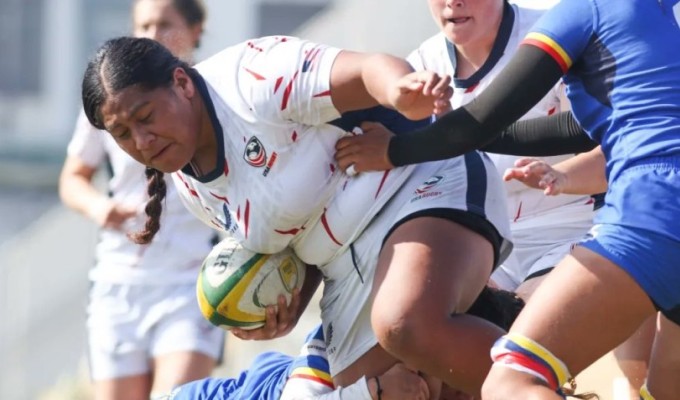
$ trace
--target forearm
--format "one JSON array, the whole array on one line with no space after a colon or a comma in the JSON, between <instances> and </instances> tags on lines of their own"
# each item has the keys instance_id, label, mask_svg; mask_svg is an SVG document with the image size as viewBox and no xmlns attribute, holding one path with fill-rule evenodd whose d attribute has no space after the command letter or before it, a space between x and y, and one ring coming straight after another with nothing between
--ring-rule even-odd
<instances>
[{"instance_id":1,"label":"forearm","mask_svg":"<svg viewBox=\"0 0 680 400\"><path fill-rule=\"evenodd\" d=\"M562 162L553 165L554 169L566 175L566 184L562 190L563 194L594 194L606 192L607 188L606 171L605 173L606 161L600 146L586 153L579 154Z\"/></svg>"},{"instance_id":2,"label":"forearm","mask_svg":"<svg viewBox=\"0 0 680 400\"><path fill-rule=\"evenodd\" d=\"M94 220L99 209L111 207L111 199L97 190L93 185L91 181L94 170L85 172L85 173L72 171L69 167L69 160L61 174L59 181L59 195L64 205L80 213L89 218Z\"/></svg>"},{"instance_id":3,"label":"forearm","mask_svg":"<svg viewBox=\"0 0 680 400\"><path fill-rule=\"evenodd\" d=\"M518 121L502 131L499 137L487 145L480 149L492 153L522 156L536 156L541 157L588 152L597 146L584 132L571 113L567 111L550 116Z\"/></svg>"},{"instance_id":4,"label":"forearm","mask_svg":"<svg viewBox=\"0 0 680 400\"><path fill-rule=\"evenodd\" d=\"M448 113L431 125L423 129L406 134L393 137L390 142L388 152L391 163L396 166L455 157L489 144L499 137L502 130L517 120L534 106L559 80L562 75L561 67L548 55L538 48L524 45L520 48L509 64L490 86L476 99L467 105Z\"/></svg>"}]
</instances>

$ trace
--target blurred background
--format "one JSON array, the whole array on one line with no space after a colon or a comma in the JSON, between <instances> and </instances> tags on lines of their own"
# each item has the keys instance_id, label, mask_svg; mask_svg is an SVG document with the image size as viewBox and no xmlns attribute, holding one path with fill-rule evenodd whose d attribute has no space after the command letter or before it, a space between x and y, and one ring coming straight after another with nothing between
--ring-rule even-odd
<instances>
[{"instance_id":1,"label":"blurred background","mask_svg":"<svg viewBox=\"0 0 680 400\"><path fill-rule=\"evenodd\" d=\"M88 289L87 270L93 265L96 228L84 218L60 205L57 193L57 180L80 106L80 79L88 58L106 38L127 34L132 26L129 18L130 0L0 0L0 400L71 400L88 398L85 344L85 309ZM205 0L209 16L197 61L227 46L251 37L273 34L290 34L349 49L383 51L404 56L436 31L425 0ZM225 364L215 373L219 375L231 374L246 367L257 352L268 348L296 352L306 332L318 322L318 309L314 301L299 327L288 337L269 343L228 340ZM523 0L518 2L538 7L549 7L556 0Z\"/></svg>"}]
</instances>

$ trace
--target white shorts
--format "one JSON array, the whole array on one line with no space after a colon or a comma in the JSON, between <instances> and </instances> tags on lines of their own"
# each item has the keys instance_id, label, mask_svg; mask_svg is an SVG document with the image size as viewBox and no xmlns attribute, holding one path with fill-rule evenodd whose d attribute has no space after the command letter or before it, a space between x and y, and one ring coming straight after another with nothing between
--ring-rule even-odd
<instances>
[{"instance_id":1,"label":"white shorts","mask_svg":"<svg viewBox=\"0 0 680 400\"><path fill-rule=\"evenodd\" d=\"M564 206L524 219L521 224L511 224L513 244L513 251L505 262L492 274L491 279L502 289L514 291L526 280L546 273L557 265L586 234L592 226L595 213L592 203Z\"/></svg>"},{"instance_id":2,"label":"white shorts","mask_svg":"<svg viewBox=\"0 0 680 400\"><path fill-rule=\"evenodd\" d=\"M203 353L217 360L221 358L224 346L224 331L212 325L204 319L198 307L194 284L160 286L138 285L126 285L95 282L90 293L87 324L88 330L90 373L93 380L102 380L149 373L151 369L151 360L157 356L170 353L190 351Z\"/></svg>"},{"instance_id":3,"label":"white shorts","mask_svg":"<svg viewBox=\"0 0 680 400\"><path fill-rule=\"evenodd\" d=\"M370 297L373 278L382 244L388 233L404 219L414 215L439 215L435 210L462 210L483 217L493 225L500 236L498 262L502 262L508 255L512 246L509 240L509 226L504 192L499 175L491 162L486 156L474 152L467 155L439 162L420 164L405 183L349 249L330 263L321 267L325 280L324 292L321 301L321 314L331 372L333 376L347 368L377 343L377 339L372 330L370 319L372 302Z\"/></svg>"}]
</instances>

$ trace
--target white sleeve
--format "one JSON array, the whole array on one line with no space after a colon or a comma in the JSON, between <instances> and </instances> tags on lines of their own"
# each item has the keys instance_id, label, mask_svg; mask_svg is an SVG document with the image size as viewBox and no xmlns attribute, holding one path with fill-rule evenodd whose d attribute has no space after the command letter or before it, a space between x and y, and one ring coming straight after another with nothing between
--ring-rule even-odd
<instances>
[{"instance_id":1,"label":"white sleeve","mask_svg":"<svg viewBox=\"0 0 680 400\"><path fill-rule=\"evenodd\" d=\"M107 132L101 131L90 124L84 112L82 110L78 116L72 139L69 144L67 150L68 156L73 156L78 158L90 167L96 168L102 163L106 156L106 151L104 141Z\"/></svg>"},{"instance_id":2,"label":"white sleeve","mask_svg":"<svg viewBox=\"0 0 680 400\"><path fill-rule=\"evenodd\" d=\"M424 62L420 52L420 48L417 49L412 51L406 58L407 62L412 66L415 71L420 71L425 70Z\"/></svg>"},{"instance_id":3,"label":"white sleeve","mask_svg":"<svg viewBox=\"0 0 680 400\"><path fill-rule=\"evenodd\" d=\"M251 40L247 43L248 48L242 57L239 72L239 84L254 112L264 119L290 121L310 125L318 125L338 118L340 114L333 105L330 94L330 77L333 64L341 50L292 37L275 36Z\"/></svg>"},{"instance_id":4,"label":"white sleeve","mask_svg":"<svg viewBox=\"0 0 680 400\"><path fill-rule=\"evenodd\" d=\"M322 383L314 382L313 380L299 379L289 379L285 386L282 394L280 400L372 400L369 392L366 377L362 378L350 386L344 387L339 387L334 389Z\"/></svg>"}]
</instances>

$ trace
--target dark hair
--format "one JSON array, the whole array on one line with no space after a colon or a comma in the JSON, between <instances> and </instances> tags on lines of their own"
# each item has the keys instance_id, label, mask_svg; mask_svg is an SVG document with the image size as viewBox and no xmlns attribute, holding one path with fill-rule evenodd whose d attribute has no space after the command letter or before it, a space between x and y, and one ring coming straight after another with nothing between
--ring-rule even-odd
<instances>
[{"instance_id":1,"label":"dark hair","mask_svg":"<svg viewBox=\"0 0 680 400\"><path fill-rule=\"evenodd\" d=\"M466 313L484 319L497 325L507 332L523 308L525 303L522 299L512 292L485 286L481 293Z\"/></svg>"},{"instance_id":2,"label":"dark hair","mask_svg":"<svg viewBox=\"0 0 680 400\"><path fill-rule=\"evenodd\" d=\"M149 90L171 86L173 79L173 74L176 68L182 68L189 74L193 75L191 68L159 43L150 39L126 37L120 37L109 40L102 45L86 67L82 83L82 98L84 111L90 123L98 129L105 129L101 115L101 107L109 96L134 85L143 90ZM148 184L147 189L150 199L146 207L147 221L144 231L129 235L136 243L143 244L149 243L160 227L159 223L163 200L166 193L166 187L162 172L149 168L146 172Z\"/></svg>"},{"instance_id":3,"label":"dark hair","mask_svg":"<svg viewBox=\"0 0 680 400\"><path fill-rule=\"evenodd\" d=\"M192 27L198 25L203 25L206 18L206 9L202 0L172 0L172 5L184 19L188 26ZM198 48L200 44L200 38L196 43L195 47ZM142 0L135 0L135 4L141 1Z\"/></svg>"}]
</instances>

